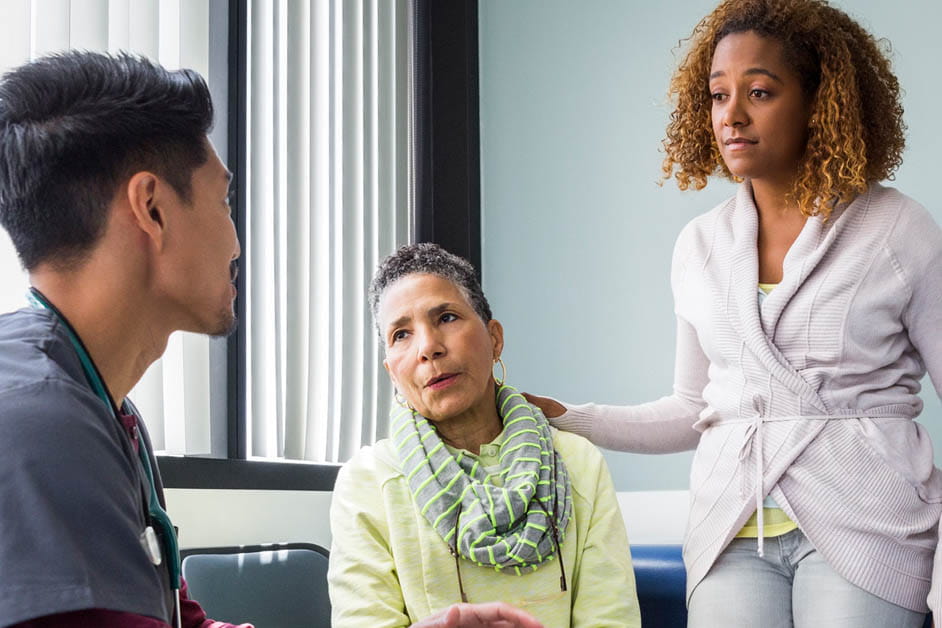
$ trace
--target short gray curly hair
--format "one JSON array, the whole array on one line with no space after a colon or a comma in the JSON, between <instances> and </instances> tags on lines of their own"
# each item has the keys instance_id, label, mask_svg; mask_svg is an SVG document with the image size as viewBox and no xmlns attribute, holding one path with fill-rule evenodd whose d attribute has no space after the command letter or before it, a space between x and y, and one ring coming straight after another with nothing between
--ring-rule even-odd
<instances>
[{"instance_id":1,"label":"short gray curly hair","mask_svg":"<svg viewBox=\"0 0 942 628\"><path fill-rule=\"evenodd\" d=\"M379 328L378 309L382 296L389 287L400 279L413 274L429 274L438 276L451 282L460 289L478 316L487 324L492 318L491 310L471 263L463 258L449 252L437 244L425 242L402 246L394 253L383 260L379 265L370 284L368 295L369 302L375 327L382 340L382 332Z\"/></svg>"}]
</instances>

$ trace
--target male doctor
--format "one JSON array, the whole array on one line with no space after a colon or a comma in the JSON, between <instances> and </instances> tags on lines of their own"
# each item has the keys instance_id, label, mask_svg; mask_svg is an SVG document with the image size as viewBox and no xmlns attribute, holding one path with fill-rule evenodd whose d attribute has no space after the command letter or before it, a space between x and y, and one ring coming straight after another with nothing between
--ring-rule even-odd
<instances>
[{"instance_id":1,"label":"male doctor","mask_svg":"<svg viewBox=\"0 0 942 628\"><path fill-rule=\"evenodd\" d=\"M179 577L175 532L165 513L162 487L146 430L126 396L150 364L163 354L169 335L177 329L223 336L234 328L235 266L240 250L227 201L230 175L206 137L214 116L209 91L201 76L190 70L171 72L142 58L73 52L38 60L11 71L0 82L0 223L6 228L29 275L33 307L0 316L0 626L38 627L165 628L169 625L204 628L229 625L208 620Z\"/></svg>"}]
</instances>

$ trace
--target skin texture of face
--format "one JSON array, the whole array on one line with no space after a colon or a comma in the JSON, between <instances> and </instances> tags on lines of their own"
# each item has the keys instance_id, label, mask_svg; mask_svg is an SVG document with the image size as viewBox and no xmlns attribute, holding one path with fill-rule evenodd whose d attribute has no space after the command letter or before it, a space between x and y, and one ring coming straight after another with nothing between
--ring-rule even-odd
<instances>
[{"instance_id":1,"label":"skin texture of face","mask_svg":"<svg viewBox=\"0 0 942 628\"><path fill-rule=\"evenodd\" d=\"M788 186L794 179L806 144L811 106L802 88L799 78L785 62L781 43L777 40L760 36L751 31L727 35L718 43L713 57L709 85L712 101L712 126L724 163L734 175L775 186Z\"/></svg>"},{"instance_id":2,"label":"skin texture of face","mask_svg":"<svg viewBox=\"0 0 942 628\"><path fill-rule=\"evenodd\" d=\"M495 406L495 386L492 375L492 364L500 354L503 344L501 325L495 319L485 324L474 310L461 290L449 280L430 274L412 274L400 279L385 290L378 311L378 320L386 346L384 365L397 389L414 409L433 422L443 435L491 430L499 420Z\"/></svg>"},{"instance_id":3,"label":"skin texture of face","mask_svg":"<svg viewBox=\"0 0 942 628\"><path fill-rule=\"evenodd\" d=\"M237 268L234 261L240 256L240 247L228 202L229 186L231 175L207 140L208 160L192 172L189 203L175 195L178 205L167 217L168 222L172 221L173 229L168 229L168 247L173 270L169 273L173 283L169 288L177 307L185 315L181 329L218 336L228 335L237 326L233 307L236 294L234 283Z\"/></svg>"}]
</instances>

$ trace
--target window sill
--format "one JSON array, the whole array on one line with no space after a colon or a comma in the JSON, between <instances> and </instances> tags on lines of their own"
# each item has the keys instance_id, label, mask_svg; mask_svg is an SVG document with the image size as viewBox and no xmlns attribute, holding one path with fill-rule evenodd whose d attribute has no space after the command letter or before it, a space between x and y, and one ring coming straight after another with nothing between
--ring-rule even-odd
<instances>
[{"instance_id":1,"label":"window sill","mask_svg":"<svg viewBox=\"0 0 942 628\"><path fill-rule=\"evenodd\" d=\"M178 456L157 456L158 465L165 488L184 489L232 489L332 491L336 477L341 465L257 460L218 459Z\"/></svg>"}]
</instances>

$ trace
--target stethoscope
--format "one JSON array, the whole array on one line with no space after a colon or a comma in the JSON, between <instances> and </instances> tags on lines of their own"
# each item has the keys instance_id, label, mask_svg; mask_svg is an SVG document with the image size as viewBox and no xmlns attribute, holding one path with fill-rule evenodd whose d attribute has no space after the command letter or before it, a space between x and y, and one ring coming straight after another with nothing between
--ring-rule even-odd
<instances>
[{"instance_id":1,"label":"stethoscope","mask_svg":"<svg viewBox=\"0 0 942 628\"><path fill-rule=\"evenodd\" d=\"M140 537L141 542L151 561L155 566L159 566L166 555L171 588L175 598L176 624L178 628L182 627L180 609L181 562L175 529L168 514L160 505L150 460L151 454L145 438L140 437L138 451L140 461L148 481L150 494L148 502L148 514L151 524L146 526ZM28 294L29 301L34 308L48 310L60 320L67 331L71 343L78 357L89 384L95 393L112 411L116 419L121 423L119 411L106 389L102 379L88 352L66 318L36 289L31 287ZM159 527L163 541L163 554L161 551L160 542L153 526ZM127 405L137 422L141 421L133 406Z\"/></svg>"}]
</instances>

